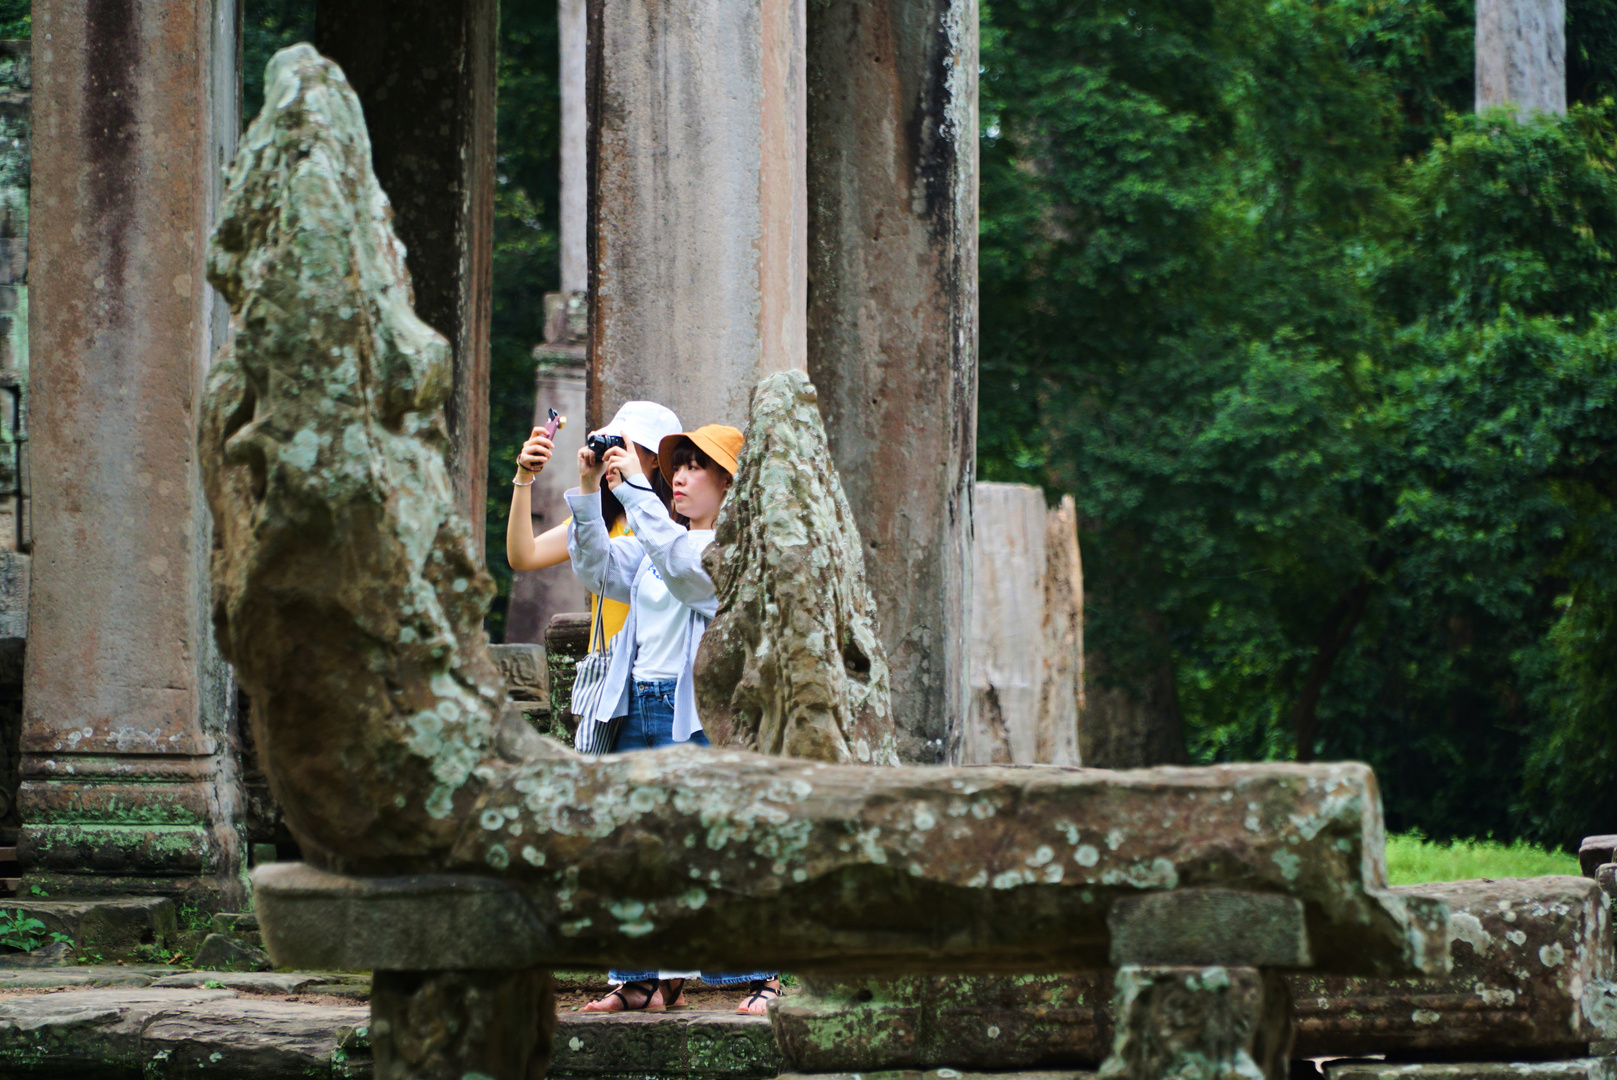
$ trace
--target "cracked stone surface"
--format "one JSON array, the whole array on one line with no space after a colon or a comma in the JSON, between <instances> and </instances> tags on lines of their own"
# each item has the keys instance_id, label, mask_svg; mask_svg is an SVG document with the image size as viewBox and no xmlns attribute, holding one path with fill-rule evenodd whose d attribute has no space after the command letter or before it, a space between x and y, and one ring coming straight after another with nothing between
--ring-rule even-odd
<instances>
[{"instance_id":1,"label":"cracked stone surface","mask_svg":"<svg viewBox=\"0 0 1617 1080\"><path fill-rule=\"evenodd\" d=\"M720 609L704 635L695 668L698 704L705 729L715 744L831 763L899 764L886 656L879 635L875 602L864 577L863 543L829 451L813 385L801 370L764 377L754 392L737 474L703 563L716 585Z\"/></svg>"}]
</instances>

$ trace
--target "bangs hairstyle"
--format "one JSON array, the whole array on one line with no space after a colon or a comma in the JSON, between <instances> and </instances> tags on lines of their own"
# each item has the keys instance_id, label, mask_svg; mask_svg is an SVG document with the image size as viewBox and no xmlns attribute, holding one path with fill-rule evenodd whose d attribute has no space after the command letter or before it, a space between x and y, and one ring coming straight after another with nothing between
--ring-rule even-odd
<instances>
[{"instance_id":1,"label":"bangs hairstyle","mask_svg":"<svg viewBox=\"0 0 1617 1080\"><path fill-rule=\"evenodd\" d=\"M717 464L687 437L680 441L671 454L670 470L675 472L684 465L693 465L702 469L714 469L724 477L727 482L733 480L732 473Z\"/></svg>"}]
</instances>

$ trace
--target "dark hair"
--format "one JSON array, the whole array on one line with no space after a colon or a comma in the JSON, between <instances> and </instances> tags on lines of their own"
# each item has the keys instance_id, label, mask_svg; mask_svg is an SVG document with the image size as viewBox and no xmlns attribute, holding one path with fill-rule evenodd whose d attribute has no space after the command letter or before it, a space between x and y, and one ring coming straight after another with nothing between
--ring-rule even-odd
<instances>
[{"instance_id":1,"label":"dark hair","mask_svg":"<svg viewBox=\"0 0 1617 1080\"><path fill-rule=\"evenodd\" d=\"M705 470L714 467L729 483L733 478L730 472L717 464L689 438L683 438L672 451L670 471L675 472L684 465L692 465Z\"/></svg>"},{"instance_id":2,"label":"dark hair","mask_svg":"<svg viewBox=\"0 0 1617 1080\"><path fill-rule=\"evenodd\" d=\"M624 507L618 500L608 485L602 484L600 489L603 523L609 532L625 515Z\"/></svg>"}]
</instances>

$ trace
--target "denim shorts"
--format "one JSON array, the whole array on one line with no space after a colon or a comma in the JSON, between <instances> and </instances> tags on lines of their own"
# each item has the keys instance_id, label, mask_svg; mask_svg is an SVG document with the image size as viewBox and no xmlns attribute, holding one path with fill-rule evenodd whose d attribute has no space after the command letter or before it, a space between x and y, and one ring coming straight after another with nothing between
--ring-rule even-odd
<instances>
[{"instance_id":1,"label":"denim shorts","mask_svg":"<svg viewBox=\"0 0 1617 1080\"><path fill-rule=\"evenodd\" d=\"M676 745L672 733L677 679L655 681L631 681L629 711L613 746L614 754ZM690 744L707 746L711 743L701 730L692 733Z\"/></svg>"},{"instance_id":2,"label":"denim shorts","mask_svg":"<svg viewBox=\"0 0 1617 1080\"><path fill-rule=\"evenodd\" d=\"M614 754L676 745L672 736L676 679L656 681L631 681L629 713L620 730L613 748ZM740 974L702 973L703 982L709 985L724 986L743 985L754 980L775 977L773 972L753 972ZM658 978L658 971L630 971L614 969L608 973L613 982L645 981ZM698 730L691 735L690 744L705 746L711 745L704 732Z\"/></svg>"}]
</instances>

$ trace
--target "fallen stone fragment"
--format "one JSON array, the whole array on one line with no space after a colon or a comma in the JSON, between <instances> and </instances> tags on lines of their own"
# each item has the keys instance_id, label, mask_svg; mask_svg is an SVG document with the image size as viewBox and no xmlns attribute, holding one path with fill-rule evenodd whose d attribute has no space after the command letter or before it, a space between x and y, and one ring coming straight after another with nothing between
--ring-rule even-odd
<instances>
[{"instance_id":1,"label":"fallen stone fragment","mask_svg":"<svg viewBox=\"0 0 1617 1080\"><path fill-rule=\"evenodd\" d=\"M1617 1003L1608 906L1595 883L1572 875L1440 883L1394 888L1394 895L1446 902L1451 911L1453 974L1441 979L1369 979L1302 973L1288 977L1296 1003L1298 1055L1459 1053L1481 1059L1522 1055L1582 1057L1592 1040L1617 1037Z\"/></svg>"},{"instance_id":2,"label":"fallen stone fragment","mask_svg":"<svg viewBox=\"0 0 1617 1080\"><path fill-rule=\"evenodd\" d=\"M70 966L75 964L78 955L71 942L59 941L36 948L30 951L0 954L0 969L23 968L41 968Z\"/></svg>"},{"instance_id":3,"label":"fallen stone fragment","mask_svg":"<svg viewBox=\"0 0 1617 1080\"><path fill-rule=\"evenodd\" d=\"M489 646L505 682L508 694L514 701L549 701L548 668L543 645L528 643L508 643Z\"/></svg>"},{"instance_id":4,"label":"fallen stone fragment","mask_svg":"<svg viewBox=\"0 0 1617 1080\"><path fill-rule=\"evenodd\" d=\"M725 1012L676 1011L660 1014L602 1014L564 1013L558 1019L552 1060L547 1077L642 1076L648 1074L752 1080L777 1077L781 1069L781 1056L766 1018Z\"/></svg>"},{"instance_id":5,"label":"fallen stone fragment","mask_svg":"<svg viewBox=\"0 0 1617 1080\"><path fill-rule=\"evenodd\" d=\"M1593 878L1599 866L1617 861L1617 834L1588 836L1582 839L1579 850L1580 868L1583 876Z\"/></svg>"},{"instance_id":6,"label":"fallen stone fragment","mask_svg":"<svg viewBox=\"0 0 1617 1080\"><path fill-rule=\"evenodd\" d=\"M1290 996L1278 973L1243 967L1130 966L1118 970L1115 1031L1111 1054L1098 1071L1102 1080L1286 1080L1292 1044Z\"/></svg>"},{"instance_id":7,"label":"fallen stone fragment","mask_svg":"<svg viewBox=\"0 0 1617 1080\"><path fill-rule=\"evenodd\" d=\"M717 587L719 611L705 632L695 666L698 708L713 744L823 762L897 765L896 728L890 705L889 668L879 634L874 599L866 583L862 541L829 450L814 388L803 371L767 375L756 387L736 476L703 563Z\"/></svg>"},{"instance_id":8,"label":"fallen stone fragment","mask_svg":"<svg viewBox=\"0 0 1617 1080\"><path fill-rule=\"evenodd\" d=\"M1557 1061L1503 1061L1404 1063L1380 1062L1355 1062L1347 1064L1326 1064L1327 1080L1617 1080L1617 1060L1610 1057L1584 1057Z\"/></svg>"},{"instance_id":9,"label":"fallen stone fragment","mask_svg":"<svg viewBox=\"0 0 1617 1080\"><path fill-rule=\"evenodd\" d=\"M1084 972L1075 974L874 978L800 976L803 989L770 1008L770 1020L788 1070L802 1074L828 1074L936 1068L996 1070L1098 1065L1110 1045L1112 981L1108 973Z\"/></svg>"},{"instance_id":10,"label":"fallen stone fragment","mask_svg":"<svg viewBox=\"0 0 1617 1080\"><path fill-rule=\"evenodd\" d=\"M192 960L198 968L210 971L266 971L271 965L268 954L262 950L235 938L217 933L210 933L203 940Z\"/></svg>"}]
</instances>

